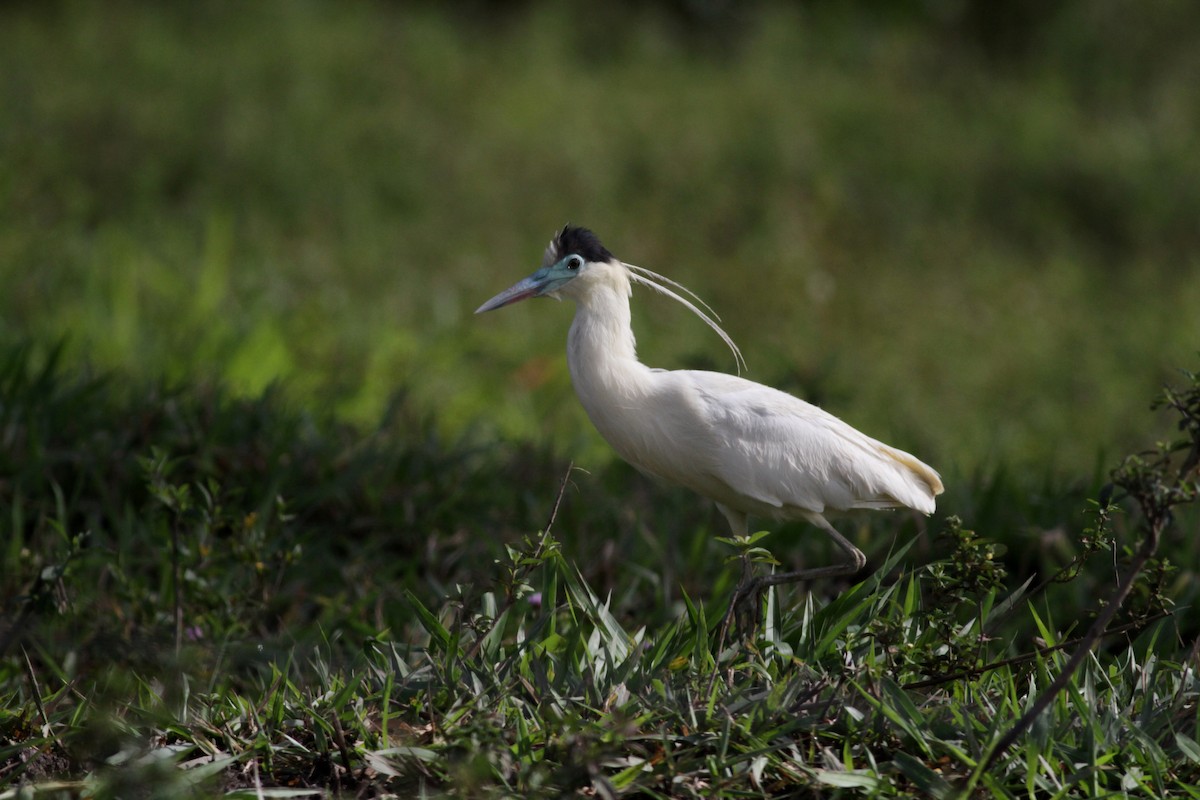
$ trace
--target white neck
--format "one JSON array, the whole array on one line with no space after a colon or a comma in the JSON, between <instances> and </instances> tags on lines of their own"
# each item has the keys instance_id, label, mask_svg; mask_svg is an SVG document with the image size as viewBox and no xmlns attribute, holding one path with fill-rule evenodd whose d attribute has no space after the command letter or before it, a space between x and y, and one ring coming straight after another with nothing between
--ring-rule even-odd
<instances>
[{"instance_id":1,"label":"white neck","mask_svg":"<svg viewBox=\"0 0 1200 800\"><path fill-rule=\"evenodd\" d=\"M615 269L574 298L577 309L568 337L567 361L576 392L592 420L600 427L597 417L613 407L613 400L639 393L644 386L649 370L637 360L635 338L632 330L629 300L630 284L625 270Z\"/></svg>"}]
</instances>

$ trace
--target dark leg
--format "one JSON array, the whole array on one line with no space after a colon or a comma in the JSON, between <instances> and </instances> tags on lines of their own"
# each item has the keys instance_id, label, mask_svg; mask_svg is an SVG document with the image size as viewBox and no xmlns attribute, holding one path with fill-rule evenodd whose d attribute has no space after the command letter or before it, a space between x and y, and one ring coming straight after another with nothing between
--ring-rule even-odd
<instances>
[{"instance_id":1,"label":"dark leg","mask_svg":"<svg viewBox=\"0 0 1200 800\"><path fill-rule=\"evenodd\" d=\"M849 559L845 562L825 566L761 576L757 578L752 577L752 563L743 555L743 574L731 598L729 607L721 623L717 654L723 649L731 620L736 614L739 623L738 627L744 631L757 624L759 611L759 597L764 589L782 584L822 578L854 575L866 566L866 556L842 535L822 515L814 514L807 518L826 532ZM746 525L745 515L733 516L739 514L721 507L730 521L736 535L745 535ZM735 517L740 522L740 526L734 526Z\"/></svg>"},{"instance_id":2,"label":"dark leg","mask_svg":"<svg viewBox=\"0 0 1200 800\"><path fill-rule=\"evenodd\" d=\"M756 593L767 587L817 578L845 576L856 574L866 566L866 556L842 535L822 516L813 514L809 520L823 529L849 558L846 562L826 566L762 576L752 581L747 589L747 593Z\"/></svg>"},{"instance_id":3,"label":"dark leg","mask_svg":"<svg viewBox=\"0 0 1200 800\"><path fill-rule=\"evenodd\" d=\"M716 654L718 659L724 648L730 624L737 611L743 597L748 588L753 585L753 566L747 554L743 553L742 558L742 575L731 597L729 606L720 624ZM743 513L727 507L721 504L717 504L718 509L723 513L729 523L734 538L748 536L748 517Z\"/></svg>"}]
</instances>

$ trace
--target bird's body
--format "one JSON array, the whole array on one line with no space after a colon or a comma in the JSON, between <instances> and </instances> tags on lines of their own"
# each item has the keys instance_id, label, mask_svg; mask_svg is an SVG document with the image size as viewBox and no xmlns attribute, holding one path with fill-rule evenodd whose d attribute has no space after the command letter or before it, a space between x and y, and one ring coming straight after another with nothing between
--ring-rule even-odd
<instances>
[{"instance_id":1,"label":"bird's body","mask_svg":"<svg viewBox=\"0 0 1200 800\"><path fill-rule=\"evenodd\" d=\"M616 268L577 299L578 308L568 336L568 363L575 391L595 427L621 457L645 473L684 486L730 509L757 516L786 519L851 509L909 507L927 513L934 511L933 486L942 487L936 473L915 458L869 437L825 411L791 395L736 376L709 371L652 369L638 361L629 320L629 280Z\"/></svg>"},{"instance_id":2,"label":"bird's body","mask_svg":"<svg viewBox=\"0 0 1200 800\"><path fill-rule=\"evenodd\" d=\"M709 371L652 369L638 361L630 314L631 281L649 285L682 301L716 329L716 324L691 304L646 277L663 278L615 259L587 230L567 227L550 243L542 270L483 305L481 312L541 293L571 299L578 306L568 336L567 357L574 389L594 426L621 457L646 474L683 486L718 503L736 535L747 534L747 515L784 519L804 519L823 528L851 556L852 564L785 574L794 578L854 572L865 564L865 558L829 524L824 515L830 511L908 507L927 514L934 510L934 497L943 490L938 473L914 457L871 438L827 412L796 397L736 376Z\"/></svg>"}]
</instances>

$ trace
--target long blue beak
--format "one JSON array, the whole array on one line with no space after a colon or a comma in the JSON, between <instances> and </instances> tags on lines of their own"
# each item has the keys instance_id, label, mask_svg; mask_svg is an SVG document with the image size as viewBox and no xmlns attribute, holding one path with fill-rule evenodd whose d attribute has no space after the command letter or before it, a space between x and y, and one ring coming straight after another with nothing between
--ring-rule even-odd
<instances>
[{"instance_id":1,"label":"long blue beak","mask_svg":"<svg viewBox=\"0 0 1200 800\"><path fill-rule=\"evenodd\" d=\"M544 267L488 301L478 308L475 313L477 314L492 310L529 298L551 294L576 277L578 273L574 270L562 267L561 262L551 267Z\"/></svg>"},{"instance_id":2,"label":"long blue beak","mask_svg":"<svg viewBox=\"0 0 1200 800\"><path fill-rule=\"evenodd\" d=\"M535 273L495 296L480 306L474 313L478 314L496 309L541 294L547 283L544 277L539 279L539 273Z\"/></svg>"}]
</instances>

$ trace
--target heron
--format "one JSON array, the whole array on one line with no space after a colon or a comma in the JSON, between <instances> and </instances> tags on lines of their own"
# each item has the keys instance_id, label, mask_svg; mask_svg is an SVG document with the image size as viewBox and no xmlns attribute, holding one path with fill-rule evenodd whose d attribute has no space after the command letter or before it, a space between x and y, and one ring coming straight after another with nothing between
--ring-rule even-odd
<instances>
[{"instance_id":1,"label":"heron","mask_svg":"<svg viewBox=\"0 0 1200 800\"><path fill-rule=\"evenodd\" d=\"M943 486L939 473L912 455L870 437L825 410L785 392L733 375L713 371L656 369L639 362L631 320L630 298L634 284L648 287L684 305L712 328L732 351L739 372L745 363L738 347L717 322L715 312L686 287L652 271L619 260L586 228L568 225L557 232L545 250L541 268L480 306L476 315L537 296L572 300L577 307L567 338L567 363L576 394L592 423L617 454L644 474L688 489L715 502L736 538L746 540L750 517L807 521L827 534L846 558L839 563L750 577L748 560L730 603L730 613L740 600L779 584L852 575L866 567L865 555L827 520L826 514L864 509L911 509L929 515ZM702 309L674 289L694 299Z\"/></svg>"}]
</instances>

